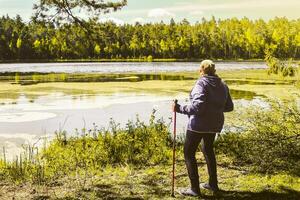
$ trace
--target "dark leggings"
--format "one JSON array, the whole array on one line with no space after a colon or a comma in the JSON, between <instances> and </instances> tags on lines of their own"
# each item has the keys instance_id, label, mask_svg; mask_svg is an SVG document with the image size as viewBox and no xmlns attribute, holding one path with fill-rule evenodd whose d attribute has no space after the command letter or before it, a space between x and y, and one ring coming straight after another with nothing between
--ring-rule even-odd
<instances>
[{"instance_id":1,"label":"dark leggings","mask_svg":"<svg viewBox=\"0 0 300 200\"><path fill-rule=\"evenodd\" d=\"M216 134L210 133L198 133L190 131L187 131L186 136L186 138L184 146L184 154L186 166L191 183L191 187L195 192L199 192L200 191L199 186L199 178L197 162L195 156L198 147L201 141L201 143L202 151L206 161L208 170L209 178L209 185L213 187L217 187L217 176L216 161L215 154L213 149L213 145L215 138Z\"/></svg>"}]
</instances>

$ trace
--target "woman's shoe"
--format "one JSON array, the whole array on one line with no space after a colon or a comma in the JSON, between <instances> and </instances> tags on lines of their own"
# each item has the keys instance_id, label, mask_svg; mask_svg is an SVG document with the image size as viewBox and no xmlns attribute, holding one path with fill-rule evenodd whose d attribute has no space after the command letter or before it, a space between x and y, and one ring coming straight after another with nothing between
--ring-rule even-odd
<instances>
[{"instance_id":1,"label":"woman's shoe","mask_svg":"<svg viewBox=\"0 0 300 200\"><path fill-rule=\"evenodd\" d=\"M218 186L214 187L211 186L207 183L201 183L200 186L200 188L213 191L214 192L220 191L219 190Z\"/></svg>"},{"instance_id":2,"label":"woman's shoe","mask_svg":"<svg viewBox=\"0 0 300 200\"><path fill-rule=\"evenodd\" d=\"M179 190L179 194L186 196L200 196L200 190L199 192L195 192L191 189L190 188L187 188Z\"/></svg>"}]
</instances>

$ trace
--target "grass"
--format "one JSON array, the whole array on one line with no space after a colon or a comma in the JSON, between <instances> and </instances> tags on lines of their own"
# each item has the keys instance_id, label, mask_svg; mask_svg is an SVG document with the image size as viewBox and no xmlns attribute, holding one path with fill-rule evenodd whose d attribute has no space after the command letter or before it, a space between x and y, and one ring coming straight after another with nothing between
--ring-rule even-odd
<instances>
[{"instance_id":1,"label":"grass","mask_svg":"<svg viewBox=\"0 0 300 200\"><path fill-rule=\"evenodd\" d=\"M170 197L171 189L171 164L137 168L133 166L127 165L117 167L107 166L107 167L95 172L80 173L65 177L46 184L38 185L25 184L13 185L9 183L1 182L0 193L0 199L22 199L26 198L39 199L140 199L174 199ZM231 164L227 158L220 156L218 158L218 169L219 183L221 191L215 194L202 189L202 195L199 199L290 199L297 199L300 194L300 178L286 174L269 175L259 174L252 174ZM177 189L181 187L189 187L189 181L182 156L177 160L176 171L176 185ZM199 171L202 183L208 180L206 169L206 165L203 156L199 152L198 157ZM177 194L175 199L195 199L193 198L185 198Z\"/></svg>"}]
</instances>

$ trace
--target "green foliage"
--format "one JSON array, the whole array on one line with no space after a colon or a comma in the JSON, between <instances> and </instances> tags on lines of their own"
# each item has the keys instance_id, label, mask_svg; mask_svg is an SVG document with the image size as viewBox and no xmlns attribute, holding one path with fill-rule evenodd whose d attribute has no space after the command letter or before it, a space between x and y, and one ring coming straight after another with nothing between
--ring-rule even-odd
<instances>
[{"instance_id":1,"label":"green foliage","mask_svg":"<svg viewBox=\"0 0 300 200\"><path fill-rule=\"evenodd\" d=\"M34 44L33 42L33 46L35 49L39 49L41 44L42 43L38 40L35 40Z\"/></svg>"},{"instance_id":2,"label":"green foliage","mask_svg":"<svg viewBox=\"0 0 300 200\"><path fill-rule=\"evenodd\" d=\"M29 181L33 183L41 184L45 179L45 176L44 171L45 173L44 165L39 161L41 161L38 157L38 149L34 146L28 145L24 145L24 152L23 152L12 161L2 160L0 160L0 180L8 180L12 181L16 183L20 183L23 181ZM5 156L5 149L3 149L4 153Z\"/></svg>"},{"instance_id":3,"label":"green foliage","mask_svg":"<svg viewBox=\"0 0 300 200\"><path fill-rule=\"evenodd\" d=\"M281 66L282 68L280 61L276 58L272 56L270 52L267 52L265 57L265 61L266 61L268 68L269 66L268 74L279 74L277 73L281 72Z\"/></svg>"},{"instance_id":4,"label":"green foliage","mask_svg":"<svg viewBox=\"0 0 300 200\"><path fill-rule=\"evenodd\" d=\"M147 58L148 63L149 62L152 62L153 60L153 58L150 54Z\"/></svg>"},{"instance_id":5,"label":"green foliage","mask_svg":"<svg viewBox=\"0 0 300 200\"><path fill-rule=\"evenodd\" d=\"M281 61L273 56L272 55L270 52L271 51L267 51L265 58L266 63L269 68L268 70L268 74L279 74L279 73L284 77L290 76L291 77L295 76L296 72L296 67L293 63L293 60L291 59L288 61Z\"/></svg>"},{"instance_id":6,"label":"green foliage","mask_svg":"<svg viewBox=\"0 0 300 200\"><path fill-rule=\"evenodd\" d=\"M49 180L54 180L59 177L63 177L68 174L81 173L79 172L100 170L107 165L119 165L130 164L136 166L145 166L165 163L169 161L171 157L171 141L168 127L162 119L155 119L154 112L152 113L148 126L137 117L136 122L128 121L126 128L121 128L112 120L108 129L98 129L96 124L92 130L88 130L82 129L81 132L77 131L76 136L67 137L67 133L63 131L56 133L56 137L48 146L43 148L39 153L37 149L31 147L22 155L12 162L0 163L0 176L5 177L17 182L25 180L37 183Z\"/></svg>"},{"instance_id":7,"label":"green foliage","mask_svg":"<svg viewBox=\"0 0 300 200\"><path fill-rule=\"evenodd\" d=\"M20 77L19 73L16 73L14 78L16 83L19 83L20 81Z\"/></svg>"},{"instance_id":8,"label":"green foliage","mask_svg":"<svg viewBox=\"0 0 300 200\"><path fill-rule=\"evenodd\" d=\"M16 45L17 48L20 49L22 45L22 39L20 38L18 38Z\"/></svg>"},{"instance_id":9,"label":"green foliage","mask_svg":"<svg viewBox=\"0 0 300 200\"><path fill-rule=\"evenodd\" d=\"M99 58L108 59L139 59L145 61L150 54L153 59L201 59L205 58L228 59L263 59L265 55L266 50L270 51L271 55L278 58L289 58L300 59L299 42L300 20L289 20L285 18L276 18L267 22L260 20L254 21L246 18L240 19L235 18L223 20L217 20L213 17L210 21L205 19L195 24L191 24L186 20L177 23L173 20L171 24L158 23L146 24L133 24L117 25L112 22L101 23L91 20L83 23L85 28L78 26L79 22L58 24L54 22L34 21L30 23L23 23L19 16L15 18L3 17L0 20L0 60L6 60L29 59L95 59ZM44 1L47 6L54 6L54 1ZM291 74L289 68L284 74ZM57 0L56 4L61 4Z\"/></svg>"},{"instance_id":10,"label":"green foliage","mask_svg":"<svg viewBox=\"0 0 300 200\"><path fill-rule=\"evenodd\" d=\"M238 131L225 133L218 140L216 145L218 153L223 153L233 158L238 163L243 165L250 166L253 171L262 172L273 173L277 171L286 171L299 175L300 169L300 114L299 105L295 102L288 102L284 103L276 102L271 102L269 108L251 107L238 113L239 118L236 118L234 125Z\"/></svg>"},{"instance_id":11,"label":"green foliage","mask_svg":"<svg viewBox=\"0 0 300 200\"><path fill-rule=\"evenodd\" d=\"M97 44L96 43L94 50L95 54L98 55L100 54L101 50L100 46Z\"/></svg>"}]
</instances>

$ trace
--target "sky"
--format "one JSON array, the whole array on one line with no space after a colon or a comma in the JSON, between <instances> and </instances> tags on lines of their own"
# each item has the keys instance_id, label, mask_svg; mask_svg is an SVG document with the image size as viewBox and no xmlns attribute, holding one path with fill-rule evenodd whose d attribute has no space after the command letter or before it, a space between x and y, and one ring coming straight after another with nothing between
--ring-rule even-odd
<instances>
[{"instance_id":1,"label":"sky","mask_svg":"<svg viewBox=\"0 0 300 200\"><path fill-rule=\"evenodd\" d=\"M111 20L119 24L141 22L139 23L154 22L158 22L162 21L169 22L171 18L174 18L176 22L180 21L186 18L192 23L199 21L204 17L208 19L214 16L217 18L225 19L234 17L241 18L245 16L251 19L256 19L260 18L268 20L276 16L281 17L285 16L290 19L296 19L300 18L300 0L128 0L128 5L119 11L101 16L101 21ZM26 21L28 21L32 13L32 5L39 0L0 0L0 16L7 14L12 17L18 14Z\"/></svg>"}]
</instances>

